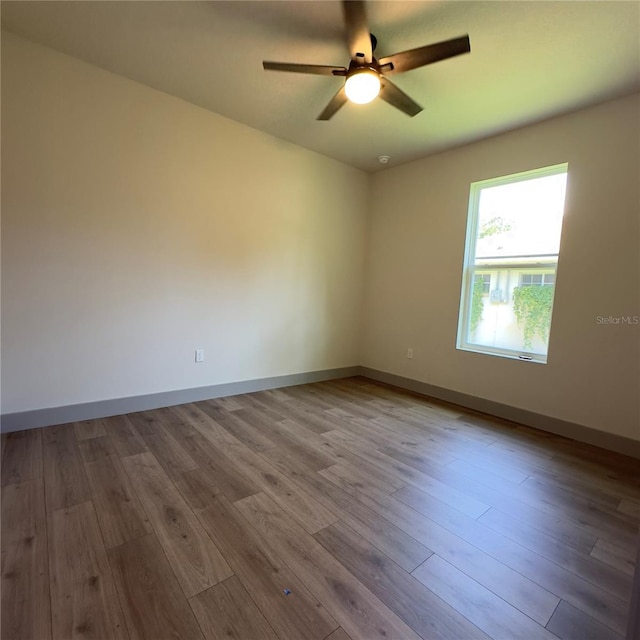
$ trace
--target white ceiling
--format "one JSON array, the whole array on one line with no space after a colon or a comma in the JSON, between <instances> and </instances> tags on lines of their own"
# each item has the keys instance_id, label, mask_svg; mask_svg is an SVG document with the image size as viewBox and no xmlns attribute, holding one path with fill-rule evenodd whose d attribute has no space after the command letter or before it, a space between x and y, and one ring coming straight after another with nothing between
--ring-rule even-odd
<instances>
[{"instance_id":1,"label":"white ceiling","mask_svg":"<svg viewBox=\"0 0 640 640\"><path fill-rule=\"evenodd\" d=\"M425 109L412 119L379 99L368 105L347 104L327 123L315 119L340 86L341 78L262 71L262 60L347 66L349 57L344 38L341 4L333 0L296 2L286 1L112 1L32 2L4 0L1 5L3 28L299 145L371 172L384 168L376 159L381 154L392 156L388 167L575 109L640 90L640 6L639 2L593 1L376 1L368 3L369 26L378 39L378 57L469 33L472 52L394 77L393 81Z\"/></svg>"}]
</instances>

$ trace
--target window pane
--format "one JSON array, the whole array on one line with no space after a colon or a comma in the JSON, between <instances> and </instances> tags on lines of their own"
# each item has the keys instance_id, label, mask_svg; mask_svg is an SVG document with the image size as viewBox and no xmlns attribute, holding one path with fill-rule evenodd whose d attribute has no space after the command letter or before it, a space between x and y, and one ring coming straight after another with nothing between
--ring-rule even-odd
<instances>
[{"instance_id":1,"label":"window pane","mask_svg":"<svg viewBox=\"0 0 640 640\"><path fill-rule=\"evenodd\" d=\"M546 361L550 328L566 186L567 165L560 166L472 184L463 288L457 347L513 357L532 355L534 360Z\"/></svg>"},{"instance_id":2,"label":"window pane","mask_svg":"<svg viewBox=\"0 0 640 640\"><path fill-rule=\"evenodd\" d=\"M481 188L478 216L478 238L476 248L477 258L513 255L533 255L558 254L563 213L566 176L566 171L561 174L531 179L520 179L516 182Z\"/></svg>"}]
</instances>

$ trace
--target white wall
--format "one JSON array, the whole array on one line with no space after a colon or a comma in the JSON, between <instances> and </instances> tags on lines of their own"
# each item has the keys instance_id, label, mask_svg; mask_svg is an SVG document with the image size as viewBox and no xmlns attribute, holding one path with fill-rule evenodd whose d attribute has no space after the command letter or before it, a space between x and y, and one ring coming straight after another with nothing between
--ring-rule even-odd
<instances>
[{"instance_id":1,"label":"white wall","mask_svg":"<svg viewBox=\"0 0 640 640\"><path fill-rule=\"evenodd\" d=\"M640 326L598 324L597 316L640 316L640 161L640 98L636 95L555 119L385 171L372 180L372 213L365 299L366 333L362 365L468 394L640 440ZM543 365L460 351L455 346L470 182L564 162L569 162L568 188L548 363ZM414 349L414 360L405 358L408 346Z\"/></svg>"},{"instance_id":2,"label":"white wall","mask_svg":"<svg viewBox=\"0 0 640 640\"><path fill-rule=\"evenodd\" d=\"M9 34L2 34L2 413L8 413L358 364L368 179L364 173L249 128L172 97ZM194 364L194 349L205 349L206 362Z\"/></svg>"}]
</instances>

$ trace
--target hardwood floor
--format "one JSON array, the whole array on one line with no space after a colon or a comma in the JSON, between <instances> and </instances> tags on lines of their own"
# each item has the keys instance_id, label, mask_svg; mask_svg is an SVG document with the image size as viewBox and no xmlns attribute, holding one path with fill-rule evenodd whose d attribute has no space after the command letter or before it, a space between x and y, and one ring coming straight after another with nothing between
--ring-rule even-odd
<instances>
[{"instance_id":1,"label":"hardwood floor","mask_svg":"<svg viewBox=\"0 0 640 640\"><path fill-rule=\"evenodd\" d=\"M625 634L637 551L640 516L640 461L357 378L353 378L217 399L165 409L8 434L2 439L2 640L93 638L284 640L622 640Z\"/></svg>"}]
</instances>

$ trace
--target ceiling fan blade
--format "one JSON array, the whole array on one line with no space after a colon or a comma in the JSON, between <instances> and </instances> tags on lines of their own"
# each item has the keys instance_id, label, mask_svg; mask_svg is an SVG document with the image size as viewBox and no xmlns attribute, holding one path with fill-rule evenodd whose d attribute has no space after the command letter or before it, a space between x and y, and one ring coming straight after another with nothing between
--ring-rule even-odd
<instances>
[{"instance_id":1,"label":"ceiling fan blade","mask_svg":"<svg viewBox=\"0 0 640 640\"><path fill-rule=\"evenodd\" d=\"M343 0L343 8L346 27L347 42L352 61L371 64L373 55L371 37L366 14L365 2L362 0Z\"/></svg>"},{"instance_id":2,"label":"ceiling fan blade","mask_svg":"<svg viewBox=\"0 0 640 640\"><path fill-rule=\"evenodd\" d=\"M317 118L317 120L328 120L348 101L345 90L343 86L334 96L331 100L327 105L323 111Z\"/></svg>"},{"instance_id":3,"label":"ceiling fan blade","mask_svg":"<svg viewBox=\"0 0 640 640\"><path fill-rule=\"evenodd\" d=\"M302 73L307 74L344 76L347 72L346 67L338 67L323 65L316 65L272 62L267 61L263 61L263 68L266 70Z\"/></svg>"},{"instance_id":4,"label":"ceiling fan blade","mask_svg":"<svg viewBox=\"0 0 640 640\"><path fill-rule=\"evenodd\" d=\"M379 97L411 117L415 116L424 109L414 101L394 84L383 76L381 79L381 88Z\"/></svg>"},{"instance_id":5,"label":"ceiling fan blade","mask_svg":"<svg viewBox=\"0 0 640 640\"><path fill-rule=\"evenodd\" d=\"M470 41L468 36L463 36L458 38L401 52L379 59L380 66L386 65L390 63L394 66L388 70L383 70L387 74L399 73L410 70L456 56L462 54L470 52Z\"/></svg>"}]
</instances>

